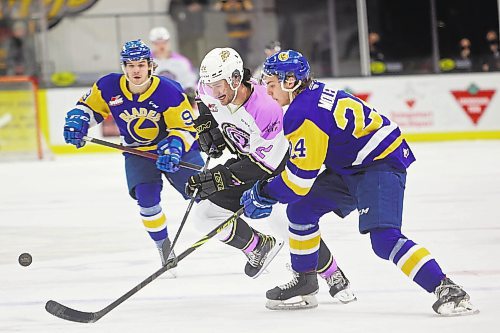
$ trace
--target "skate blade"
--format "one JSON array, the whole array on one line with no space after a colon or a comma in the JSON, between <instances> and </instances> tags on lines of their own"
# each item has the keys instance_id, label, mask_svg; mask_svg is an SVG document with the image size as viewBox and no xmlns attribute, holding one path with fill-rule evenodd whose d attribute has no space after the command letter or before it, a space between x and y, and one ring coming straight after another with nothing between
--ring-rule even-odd
<instances>
[{"instance_id":1,"label":"skate blade","mask_svg":"<svg viewBox=\"0 0 500 333\"><path fill-rule=\"evenodd\" d=\"M285 301L277 300L268 300L266 304L266 308L273 310L298 310L316 308L318 304L316 297L313 295L307 295L303 296L299 296L293 297Z\"/></svg>"},{"instance_id":2,"label":"skate blade","mask_svg":"<svg viewBox=\"0 0 500 333\"><path fill-rule=\"evenodd\" d=\"M341 302L341 303L346 304L356 301L357 301L357 298L352 291L348 288L347 288L343 290L336 293L334 297L334 298Z\"/></svg>"},{"instance_id":3,"label":"skate blade","mask_svg":"<svg viewBox=\"0 0 500 333\"><path fill-rule=\"evenodd\" d=\"M463 300L457 305L453 302L446 303L441 305L438 310L438 315L448 317L459 316L465 316L477 314L480 312L477 308L476 310L473 305L467 300Z\"/></svg>"},{"instance_id":4,"label":"skate blade","mask_svg":"<svg viewBox=\"0 0 500 333\"><path fill-rule=\"evenodd\" d=\"M177 278L178 274L177 273L177 269L175 268L171 268L173 269L170 269L164 273L164 278L167 279L173 279Z\"/></svg>"},{"instance_id":5,"label":"skate blade","mask_svg":"<svg viewBox=\"0 0 500 333\"><path fill-rule=\"evenodd\" d=\"M261 275L265 270L267 273L266 267L271 263L274 258L279 252L283 246L285 241L281 240L277 240L275 245L271 250L267 256L265 261L262 267L252 278L254 279Z\"/></svg>"}]
</instances>

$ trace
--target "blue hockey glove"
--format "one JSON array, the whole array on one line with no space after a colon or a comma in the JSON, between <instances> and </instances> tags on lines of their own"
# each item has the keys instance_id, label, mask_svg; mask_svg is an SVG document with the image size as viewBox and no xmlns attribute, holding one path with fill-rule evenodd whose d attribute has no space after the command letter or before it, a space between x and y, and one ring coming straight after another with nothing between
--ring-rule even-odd
<instances>
[{"instance_id":1,"label":"blue hockey glove","mask_svg":"<svg viewBox=\"0 0 500 333\"><path fill-rule=\"evenodd\" d=\"M181 158L183 154L183 146L181 141L177 139L173 138L166 138L158 144L157 152L159 156L156 163L158 169L165 172L170 173L176 173L179 169L179 165Z\"/></svg>"},{"instance_id":2,"label":"blue hockey glove","mask_svg":"<svg viewBox=\"0 0 500 333\"><path fill-rule=\"evenodd\" d=\"M90 116L82 110L78 109L73 109L67 113L65 121L64 132L64 138L66 143L75 145L78 149L84 146L86 142L83 138L87 135L90 121Z\"/></svg>"},{"instance_id":3,"label":"blue hockey glove","mask_svg":"<svg viewBox=\"0 0 500 333\"><path fill-rule=\"evenodd\" d=\"M240 200L240 204L244 206L244 214L248 217L254 219L258 219L268 217L272 211L272 206L278 201L273 199L265 197L261 193L261 182L257 181L252 188L244 192Z\"/></svg>"}]
</instances>

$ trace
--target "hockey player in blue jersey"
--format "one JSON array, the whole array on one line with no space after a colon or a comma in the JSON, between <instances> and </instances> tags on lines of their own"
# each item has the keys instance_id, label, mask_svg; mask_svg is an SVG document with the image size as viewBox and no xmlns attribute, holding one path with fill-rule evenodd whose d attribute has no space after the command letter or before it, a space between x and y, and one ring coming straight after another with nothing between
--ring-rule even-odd
<instances>
[{"instance_id":1,"label":"hockey player in blue jersey","mask_svg":"<svg viewBox=\"0 0 500 333\"><path fill-rule=\"evenodd\" d=\"M175 81L153 75L154 64L149 47L139 40L134 40L125 43L121 52L121 66L124 74L112 73L100 78L84 96L80 98L75 107L67 113L64 129L64 137L66 142L80 148L85 145L85 137L89 128L104 121L108 116L112 115L119 129L123 145L146 151L158 152L158 161L124 152L127 182L130 196L137 201L143 225L158 248L163 266L165 265L170 251L170 243L167 230L167 220L160 205L160 196L163 186L162 173L174 187L185 199L184 188L188 178L197 172L179 167L179 161L184 161L202 166L204 162L200 154L196 140L197 134L193 126L194 115L191 105L179 84Z\"/></svg>"},{"instance_id":2,"label":"hockey player in blue jersey","mask_svg":"<svg viewBox=\"0 0 500 333\"><path fill-rule=\"evenodd\" d=\"M370 235L372 248L376 255L395 264L410 278L426 291L435 293L437 300L432 306L435 312L443 316L469 314L478 312L469 301L469 295L445 275L436 261L427 249L417 244L402 233L402 210L407 168L415 159L398 126L361 100L341 90L335 90L320 82L311 79L309 63L299 52L288 50L277 53L266 60L263 67L263 80L267 86L267 92L287 110L284 116L284 132L290 144L290 157L283 172L271 180L257 183L243 194L241 201L245 208L245 215L254 219L269 216L273 204L279 202L288 204L287 213L290 222L289 229L291 260L294 273L292 281L267 292L268 308L275 309L305 307L313 307L317 305L314 294L319 290L316 272L320 234L318 222L321 216L332 211L341 216L346 216L356 208L359 213L359 232ZM297 304L290 303L295 297L302 298Z\"/></svg>"}]
</instances>

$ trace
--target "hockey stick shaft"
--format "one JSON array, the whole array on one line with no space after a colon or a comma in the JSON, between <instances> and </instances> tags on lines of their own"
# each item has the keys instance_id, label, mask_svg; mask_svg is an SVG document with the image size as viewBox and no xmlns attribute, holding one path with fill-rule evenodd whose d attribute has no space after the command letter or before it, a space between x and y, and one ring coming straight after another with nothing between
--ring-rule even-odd
<instances>
[{"instance_id":1,"label":"hockey stick shaft","mask_svg":"<svg viewBox=\"0 0 500 333\"><path fill-rule=\"evenodd\" d=\"M171 251L172 252L178 239L186 221L189 215L193 205L196 199L196 197L198 193L198 188L196 188L193 194L186 211L184 215L180 225L172 243L170 252ZM207 171L210 160L211 156L208 156L202 171Z\"/></svg>"},{"instance_id":2,"label":"hockey stick shaft","mask_svg":"<svg viewBox=\"0 0 500 333\"><path fill-rule=\"evenodd\" d=\"M91 323L96 322L123 302L128 299L168 270L174 267L182 260L231 224L236 222L238 218L243 212L245 208L241 208L237 211L233 215L188 248L177 257L176 260L171 260L164 266L155 272L116 300L101 310L96 312L85 312L73 309L66 306L50 299L45 306L46 311L55 316L69 321L85 323Z\"/></svg>"},{"instance_id":3,"label":"hockey stick shaft","mask_svg":"<svg viewBox=\"0 0 500 333\"><path fill-rule=\"evenodd\" d=\"M149 158L154 160L158 160L158 155L150 152L143 151L130 147L95 138L86 136L83 137L84 141L90 142L104 146L117 149L123 151L136 155ZM181 161L180 160L179 166L189 169L193 170L198 171L202 170L202 167L198 165Z\"/></svg>"}]
</instances>

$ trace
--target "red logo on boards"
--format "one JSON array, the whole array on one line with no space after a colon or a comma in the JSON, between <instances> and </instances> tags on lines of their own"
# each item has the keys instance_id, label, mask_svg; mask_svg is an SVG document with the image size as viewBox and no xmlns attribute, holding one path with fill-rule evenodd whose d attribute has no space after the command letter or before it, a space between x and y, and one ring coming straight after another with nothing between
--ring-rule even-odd
<instances>
[{"instance_id":1,"label":"red logo on boards","mask_svg":"<svg viewBox=\"0 0 500 333\"><path fill-rule=\"evenodd\" d=\"M350 94L351 94L356 97L366 102L367 102L371 94L370 93L362 92L355 92L351 89L348 87L347 87L343 90L345 91Z\"/></svg>"},{"instance_id":2,"label":"red logo on boards","mask_svg":"<svg viewBox=\"0 0 500 333\"><path fill-rule=\"evenodd\" d=\"M456 90L451 92L457 101L463 109L473 122L475 124L477 124L479 120L484 113L494 95L496 91L494 89L486 90L480 90L476 85L472 84L467 89L462 91Z\"/></svg>"},{"instance_id":3,"label":"red logo on boards","mask_svg":"<svg viewBox=\"0 0 500 333\"><path fill-rule=\"evenodd\" d=\"M405 102L409 108L410 109L412 109L416 101L415 99L407 99L409 100L405 100Z\"/></svg>"}]
</instances>

